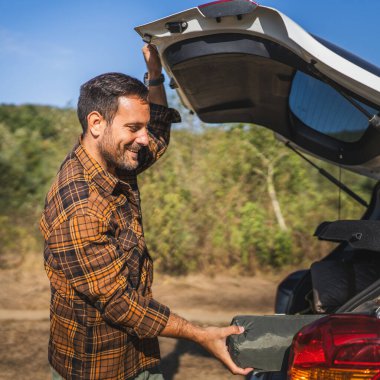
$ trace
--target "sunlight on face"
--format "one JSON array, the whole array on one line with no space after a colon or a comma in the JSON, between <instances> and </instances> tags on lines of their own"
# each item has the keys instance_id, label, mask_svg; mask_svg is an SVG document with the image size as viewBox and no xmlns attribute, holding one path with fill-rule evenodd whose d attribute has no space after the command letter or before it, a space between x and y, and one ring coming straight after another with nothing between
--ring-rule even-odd
<instances>
[{"instance_id":1,"label":"sunlight on face","mask_svg":"<svg viewBox=\"0 0 380 380\"><path fill-rule=\"evenodd\" d=\"M133 170L137 168L139 163L138 158L138 153L141 148L148 145L148 141L147 127L150 117L149 104L137 97L120 97L118 110L111 124L106 127L102 138L100 142L99 149L102 156L107 163L108 169L112 171L115 169L129 170Z\"/></svg>"}]
</instances>

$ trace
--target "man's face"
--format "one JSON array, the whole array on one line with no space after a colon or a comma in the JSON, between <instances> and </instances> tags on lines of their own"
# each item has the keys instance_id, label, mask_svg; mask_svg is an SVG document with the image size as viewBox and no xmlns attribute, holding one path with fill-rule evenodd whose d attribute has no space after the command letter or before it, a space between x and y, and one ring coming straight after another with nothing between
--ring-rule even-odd
<instances>
[{"instance_id":1,"label":"man's face","mask_svg":"<svg viewBox=\"0 0 380 380\"><path fill-rule=\"evenodd\" d=\"M144 146L148 145L148 140L147 127L150 117L149 104L136 97L119 97L119 103L118 110L111 124L105 127L102 138L99 143L99 151L103 158L107 163L108 168L112 171L116 169L133 170L137 168L138 164L138 151Z\"/></svg>"}]
</instances>

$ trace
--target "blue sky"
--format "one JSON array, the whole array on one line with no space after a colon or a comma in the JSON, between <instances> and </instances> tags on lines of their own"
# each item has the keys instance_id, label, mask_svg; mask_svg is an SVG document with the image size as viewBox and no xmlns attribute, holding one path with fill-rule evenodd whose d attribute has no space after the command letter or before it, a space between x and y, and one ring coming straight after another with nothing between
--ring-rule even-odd
<instances>
[{"instance_id":1,"label":"blue sky","mask_svg":"<svg viewBox=\"0 0 380 380\"><path fill-rule=\"evenodd\" d=\"M138 1L122 0L64 0L0 0L0 103L22 104L27 103L61 106L71 105L75 106L80 84L94 76L104 72L119 71L141 78L146 69L141 53L142 42L133 27L206 2L201 0L142 0ZM309 32L316 34L346 49L379 66L380 60L378 17L380 13L380 0L261 0L260 4L277 8L298 23Z\"/></svg>"}]
</instances>

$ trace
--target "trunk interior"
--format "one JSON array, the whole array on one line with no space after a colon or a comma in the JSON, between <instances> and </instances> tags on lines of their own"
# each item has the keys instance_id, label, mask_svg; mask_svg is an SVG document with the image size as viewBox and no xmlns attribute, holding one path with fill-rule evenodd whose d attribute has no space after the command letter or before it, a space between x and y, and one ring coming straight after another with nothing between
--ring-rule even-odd
<instances>
[{"instance_id":1,"label":"trunk interior","mask_svg":"<svg viewBox=\"0 0 380 380\"><path fill-rule=\"evenodd\" d=\"M380 252L366 249L357 249L347 242L342 242L328 255L321 261L313 263L310 269L296 272L289 276L279 285L276 302L276 313L293 314L329 314L339 312L354 312L359 310L364 313L373 314L380 305L380 287L375 285L380 281ZM374 188L369 206L361 220L380 221L380 181Z\"/></svg>"}]
</instances>

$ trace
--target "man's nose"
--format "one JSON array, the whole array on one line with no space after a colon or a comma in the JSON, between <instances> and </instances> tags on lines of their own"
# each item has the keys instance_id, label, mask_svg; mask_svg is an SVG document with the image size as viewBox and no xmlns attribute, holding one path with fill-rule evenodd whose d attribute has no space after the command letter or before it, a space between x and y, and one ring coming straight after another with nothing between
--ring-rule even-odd
<instances>
[{"instance_id":1,"label":"man's nose","mask_svg":"<svg viewBox=\"0 0 380 380\"><path fill-rule=\"evenodd\" d=\"M138 134L135 141L141 145L143 146L147 146L149 142L148 132L146 127L145 127L138 131Z\"/></svg>"}]
</instances>

